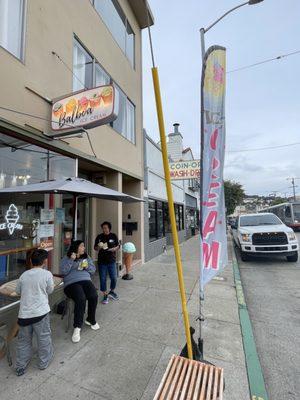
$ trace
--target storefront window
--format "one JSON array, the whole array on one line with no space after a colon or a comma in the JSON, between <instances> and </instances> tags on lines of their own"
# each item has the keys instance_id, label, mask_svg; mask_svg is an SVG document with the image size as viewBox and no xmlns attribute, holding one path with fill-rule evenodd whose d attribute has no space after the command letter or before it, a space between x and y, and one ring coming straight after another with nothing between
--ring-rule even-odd
<instances>
[{"instance_id":1,"label":"storefront window","mask_svg":"<svg viewBox=\"0 0 300 400\"><path fill-rule=\"evenodd\" d=\"M150 241L153 240L154 240L157 238L156 221L156 206L155 201L149 200L148 207L149 228L149 235Z\"/></svg>"},{"instance_id":2,"label":"storefront window","mask_svg":"<svg viewBox=\"0 0 300 400\"><path fill-rule=\"evenodd\" d=\"M4 47L8 51L16 57L22 60L23 58L23 48L24 26L24 0L0 0L0 46Z\"/></svg>"},{"instance_id":3,"label":"storefront window","mask_svg":"<svg viewBox=\"0 0 300 400\"><path fill-rule=\"evenodd\" d=\"M49 253L48 262L48 268L54 272L58 273L58 263L62 253L62 241L60 225L69 224L67 228L72 234L72 221L63 206L62 195L46 194L0 194L0 284L18 278L30 265L29 261L32 250L39 247L47 249ZM50 179L61 179L77 175L76 168L76 160L58 154L5 135L0 134L0 187L5 188L36 183Z\"/></svg>"},{"instance_id":4,"label":"storefront window","mask_svg":"<svg viewBox=\"0 0 300 400\"><path fill-rule=\"evenodd\" d=\"M157 201L157 238L160 238L164 236L164 220L163 216L164 210L164 203L159 201Z\"/></svg>"}]
</instances>

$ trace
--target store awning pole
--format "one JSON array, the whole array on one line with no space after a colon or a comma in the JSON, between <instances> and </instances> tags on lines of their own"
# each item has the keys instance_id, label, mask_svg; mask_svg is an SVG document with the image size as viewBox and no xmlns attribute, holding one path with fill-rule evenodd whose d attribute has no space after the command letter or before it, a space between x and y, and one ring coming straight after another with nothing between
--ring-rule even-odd
<instances>
[{"instance_id":1,"label":"store awning pole","mask_svg":"<svg viewBox=\"0 0 300 400\"><path fill-rule=\"evenodd\" d=\"M157 114L159 127L163 162L166 186L171 226L176 262L182 307L187 345L189 359L193 359L192 345L191 340L189 317L188 315L186 298L185 289L182 266L178 235L176 224L174 205L170 174L166 139L164 121L161 97L158 72L157 67L152 67L152 73L156 104Z\"/></svg>"},{"instance_id":2,"label":"store awning pole","mask_svg":"<svg viewBox=\"0 0 300 400\"><path fill-rule=\"evenodd\" d=\"M73 223L72 236L72 240L77 240L77 229L78 221L77 223L78 217L78 197L79 196L75 195L73 197Z\"/></svg>"}]
</instances>

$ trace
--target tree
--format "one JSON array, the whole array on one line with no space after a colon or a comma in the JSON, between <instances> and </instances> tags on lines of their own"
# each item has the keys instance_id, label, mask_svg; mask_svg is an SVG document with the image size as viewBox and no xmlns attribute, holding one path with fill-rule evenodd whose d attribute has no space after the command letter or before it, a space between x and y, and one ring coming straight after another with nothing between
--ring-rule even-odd
<instances>
[{"instance_id":1,"label":"tree","mask_svg":"<svg viewBox=\"0 0 300 400\"><path fill-rule=\"evenodd\" d=\"M226 210L226 214L229 215L233 214L234 211L237 206L241 204L245 194L244 190L241 184L238 183L230 180L225 180L224 182L225 202Z\"/></svg>"},{"instance_id":2,"label":"tree","mask_svg":"<svg viewBox=\"0 0 300 400\"><path fill-rule=\"evenodd\" d=\"M272 206L287 202L287 199L285 198L279 197L275 197L271 204L271 206Z\"/></svg>"}]
</instances>

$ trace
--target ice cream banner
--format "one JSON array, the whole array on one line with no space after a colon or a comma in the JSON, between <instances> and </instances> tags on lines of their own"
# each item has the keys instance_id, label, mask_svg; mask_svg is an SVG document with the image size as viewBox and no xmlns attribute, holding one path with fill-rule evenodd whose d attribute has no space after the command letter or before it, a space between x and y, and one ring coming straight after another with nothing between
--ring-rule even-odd
<instances>
[{"instance_id":1,"label":"ice cream banner","mask_svg":"<svg viewBox=\"0 0 300 400\"><path fill-rule=\"evenodd\" d=\"M51 128L55 131L75 130L81 128L90 128L109 123L115 120L118 116L119 100L118 92L113 85L107 85L81 91L60 99L53 104L52 109Z\"/></svg>"},{"instance_id":2,"label":"ice cream banner","mask_svg":"<svg viewBox=\"0 0 300 400\"><path fill-rule=\"evenodd\" d=\"M201 133L200 198L201 209L200 214L201 252L201 276L200 289L203 291L204 286L227 265L228 261L227 246L223 175L225 146L225 88L226 66L226 52L225 48L218 46L212 46L206 52L203 64L201 87Z\"/></svg>"},{"instance_id":3,"label":"ice cream banner","mask_svg":"<svg viewBox=\"0 0 300 400\"><path fill-rule=\"evenodd\" d=\"M174 180L195 179L199 179L200 175L200 160L191 160L187 161L181 161L169 163L170 175L171 179Z\"/></svg>"}]
</instances>

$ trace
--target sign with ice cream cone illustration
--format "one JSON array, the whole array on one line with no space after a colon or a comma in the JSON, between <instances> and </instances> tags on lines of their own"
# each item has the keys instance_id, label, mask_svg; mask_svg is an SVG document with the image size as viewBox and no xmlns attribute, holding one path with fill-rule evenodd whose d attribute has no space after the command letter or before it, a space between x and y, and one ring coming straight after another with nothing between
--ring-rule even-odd
<instances>
[{"instance_id":1,"label":"sign with ice cream cone illustration","mask_svg":"<svg viewBox=\"0 0 300 400\"><path fill-rule=\"evenodd\" d=\"M52 109L51 127L53 131L57 131L76 130L82 128L91 128L109 123L115 120L118 115L118 107L119 103L118 98L118 92L113 85L106 85L90 89L81 91L60 99L53 104Z\"/></svg>"},{"instance_id":2,"label":"sign with ice cream cone illustration","mask_svg":"<svg viewBox=\"0 0 300 400\"><path fill-rule=\"evenodd\" d=\"M13 204L11 204L7 210L5 216L5 223L0 223L0 230L4 230L7 229L9 233L9 235L13 235L16 229L17 230L21 230L23 229L23 225L18 223L20 217L18 212L18 208Z\"/></svg>"}]
</instances>

